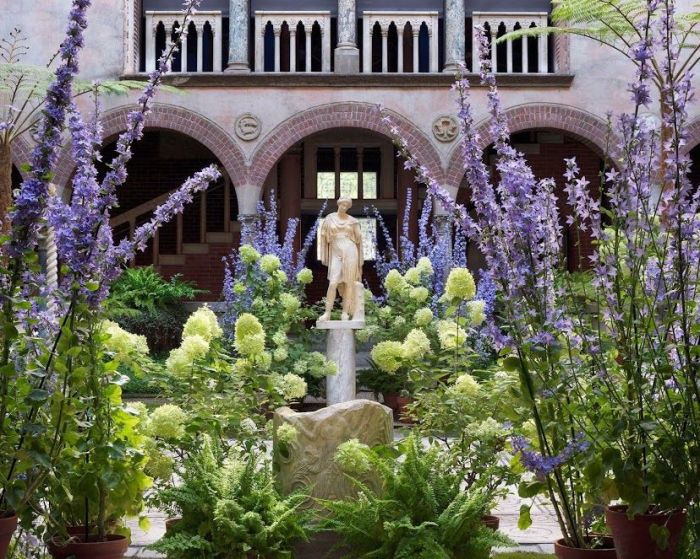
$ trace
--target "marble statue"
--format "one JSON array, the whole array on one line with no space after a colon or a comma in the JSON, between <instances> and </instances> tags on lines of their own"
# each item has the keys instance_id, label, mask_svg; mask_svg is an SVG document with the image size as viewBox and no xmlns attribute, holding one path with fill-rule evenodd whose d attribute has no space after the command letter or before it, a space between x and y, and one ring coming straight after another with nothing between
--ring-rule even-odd
<instances>
[{"instance_id":1,"label":"marble statue","mask_svg":"<svg viewBox=\"0 0 700 559\"><path fill-rule=\"evenodd\" d=\"M362 237L359 221L346 213L353 203L349 197L340 197L337 201L337 211L328 215L324 220L321 226L319 239L321 259L322 264L328 267L328 277L329 283L324 314L319 318L319 322L329 321L331 316L337 293L342 297L342 311L341 320L346 321L352 316L352 320L364 320L364 292L361 280L363 260Z\"/></svg>"}]
</instances>

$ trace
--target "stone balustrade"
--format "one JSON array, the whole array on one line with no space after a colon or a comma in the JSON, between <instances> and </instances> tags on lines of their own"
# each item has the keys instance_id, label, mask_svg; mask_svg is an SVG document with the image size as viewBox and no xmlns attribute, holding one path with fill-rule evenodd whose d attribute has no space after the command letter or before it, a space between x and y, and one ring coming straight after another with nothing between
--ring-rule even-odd
<instances>
[{"instance_id":1,"label":"stone balustrade","mask_svg":"<svg viewBox=\"0 0 700 559\"><path fill-rule=\"evenodd\" d=\"M222 11L199 11L189 19L188 33L183 34L180 51L180 72L193 72L200 73L205 71L204 50L205 52L205 40L210 43L206 46L212 53L211 71L218 72L222 71L222 51L223 47L222 16ZM156 67L156 62L163 52L158 52L167 47L171 39L176 38L182 24L183 14L178 11L145 11L145 39L146 59L145 68L146 72L152 72ZM193 60L189 60L193 53L194 48L188 48L188 44L196 40L196 53ZM159 30L165 40L158 44Z\"/></svg>"},{"instance_id":2,"label":"stone balustrade","mask_svg":"<svg viewBox=\"0 0 700 559\"><path fill-rule=\"evenodd\" d=\"M505 65L498 53L499 49L495 46L495 40L506 33L521 29L537 27L546 27L548 23L548 14L544 12L527 13L505 12L473 12L473 71L477 72L480 66L478 47L478 30L483 27L491 36L491 53L492 67L502 73L505 66L505 73L513 73L516 65L522 73L549 73L549 64L548 41L546 35L520 40L508 40L505 44ZM516 62L514 55L514 45L516 41L520 42L519 53L522 59ZM536 49L530 47L532 43L536 43Z\"/></svg>"},{"instance_id":3,"label":"stone balustrade","mask_svg":"<svg viewBox=\"0 0 700 559\"><path fill-rule=\"evenodd\" d=\"M330 25L331 17L329 11L255 11L255 72L269 71L280 72L285 67L290 72L310 72L314 71L331 72L331 48ZM312 53L316 45L311 42L320 39L321 62L314 68ZM274 37L273 46L266 38L271 30ZM283 63L282 50L290 56ZM274 55L267 51L274 48Z\"/></svg>"},{"instance_id":4,"label":"stone balustrade","mask_svg":"<svg viewBox=\"0 0 700 559\"><path fill-rule=\"evenodd\" d=\"M364 11L363 16L363 72L368 73L373 71L372 65L373 59L378 57L379 53L373 52L373 37L376 32L381 32L381 72L386 73L390 72L389 57L389 34L391 26L395 26L398 39L396 47L397 58L396 65L396 71L400 73L407 72L419 72L420 68L419 62L421 55L426 56L421 51L426 49L420 40L421 28L427 29L428 72L438 72L438 12L434 11L420 12L408 12ZM412 52L410 69L405 62L404 47L409 41L412 46Z\"/></svg>"}]
</instances>

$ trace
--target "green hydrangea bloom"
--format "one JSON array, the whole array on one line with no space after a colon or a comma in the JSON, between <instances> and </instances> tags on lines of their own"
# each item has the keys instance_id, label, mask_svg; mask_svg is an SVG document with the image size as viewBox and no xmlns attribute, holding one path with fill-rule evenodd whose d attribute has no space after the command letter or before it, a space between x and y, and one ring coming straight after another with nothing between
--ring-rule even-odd
<instances>
[{"instance_id":1,"label":"green hydrangea bloom","mask_svg":"<svg viewBox=\"0 0 700 559\"><path fill-rule=\"evenodd\" d=\"M290 445L295 441L298 434L296 428L291 425L287 423L283 423L276 429L275 433L278 443L286 445Z\"/></svg>"},{"instance_id":2,"label":"green hydrangea bloom","mask_svg":"<svg viewBox=\"0 0 700 559\"><path fill-rule=\"evenodd\" d=\"M286 360L288 357L288 352L286 348L287 347L282 346L277 348L276 348L273 353L273 357L274 361L278 362L282 362Z\"/></svg>"},{"instance_id":3,"label":"green hydrangea bloom","mask_svg":"<svg viewBox=\"0 0 700 559\"><path fill-rule=\"evenodd\" d=\"M421 271L417 267L413 267L408 269L404 275L404 279L410 284L416 286L420 284L421 280Z\"/></svg>"},{"instance_id":4,"label":"green hydrangea bloom","mask_svg":"<svg viewBox=\"0 0 700 559\"><path fill-rule=\"evenodd\" d=\"M245 284L239 281L238 281L234 283L233 289L234 293L240 295L245 293L247 288Z\"/></svg>"},{"instance_id":5,"label":"green hydrangea bloom","mask_svg":"<svg viewBox=\"0 0 700 559\"><path fill-rule=\"evenodd\" d=\"M215 314L208 306L204 305L190 315L184 326L182 336L185 338L194 335L198 335L210 342L214 339L221 337L223 333Z\"/></svg>"},{"instance_id":6,"label":"green hydrangea bloom","mask_svg":"<svg viewBox=\"0 0 700 559\"><path fill-rule=\"evenodd\" d=\"M236 321L234 329L234 344L237 350L241 355L248 356L253 356L261 354L264 350L265 346L265 334L262 326L259 320L254 315L247 313L243 313Z\"/></svg>"},{"instance_id":7,"label":"green hydrangea bloom","mask_svg":"<svg viewBox=\"0 0 700 559\"><path fill-rule=\"evenodd\" d=\"M347 441L339 445L334 456L334 461L345 474L352 475L361 475L369 472L372 466L370 459L368 455L370 449L368 445L361 443L355 438Z\"/></svg>"},{"instance_id":8,"label":"green hydrangea bloom","mask_svg":"<svg viewBox=\"0 0 700 559\"><path fill-rule=\"evenodd\" d=\"M455 268L450 271L446 284L445 293L449 299L471 300L476 293L476 286L472 275L467 268Z\"/></svg>"},{"instance_id":9,"label":"green hydrangea bloom","mask_svg":"<svg viewBox=\"0 0 700 559\"><path fill-rule=\"evenodd\" d=\"M282 330L278 330L273 334L272 338L272 342L277 346L286 345L287 341L287 333Z\"/></svg>"},{"instance_id":10,"label":"green hydrangea bloom","mask_svg":"<svg viewBox=\"0 0 700 559\"><path fill-rule=\"evenodd\" d=\"M288 293L282 293L280 296L280 301L284 310L286 314L291 315L295 313L301 307L301 303L298 297L292 294Z\"/></svg>"},{"instance_id":11,"label":"green hydrangea bloom","mask_svg":"<svg viewBox=\"0 0 700 559\"><path fill-rule=\"evenodd\" d=\"M164 404L153 410L150 415L147 425L147 433L153 437L160 437L166 439L179 439L184 436L186 423L188 419L187 413L178 406L173 404Z\"/></svg>"},{"instance_id":12,"label":"green hydrangea bloom","mask_svg":"<svg viewBox=\"0 0 700 559\"><path fill-rule=\"evenodd\" d=\"M456 322L449 320L443 320L438 322L437 327L440 344L443 349L453 349L457 347L461 347L465 342L467 337L466 333Z\"/></svg>"},{"instance_id":13,"label":"green hydrangea bloom","mask_svg":"<svg viewBox=\"0 0 700 559\"><path fill-rule=\"evenodd\" d=\"M251 246L247 244L240 246L239 253L242 261L247 264L252 264L256 262L260 259L260 253Z\"/></svg>"},{"instance_id":14,"label":"green hydrangea bloom","mask_svg":"<svg viewBox=\"0 0 700 559\"><path fill-rule=\"evenodd\" d=\"M430 352L430 341L425 332L419 329L414 329L409 332L404 341L403 346L405 357L409 359L416 359Z\"/></svg>"},{"instance_id":15,"label":"green hydrangea bloom","mask_svg":"<svg viewBox=\"0 0 700 559\"><path fill-rule=\"evenodd\" d=\"M287 274L282 270L275 270L272 275L278 282L282 283L286 283L288 280Z\"/></svg>"},{"instance_id":16,"label":"green hydrangea bloom","mask_svg":"<svg viewBox=\"0 0 700 559\"><path fill-rule=\"evenodd\" d=\"M280 259L276 255L270 254L264 254L260 259L260 268L267 273L270 274L279 269L281 264Z\"/></svg>"},{"instance_id":17,"label":"green hydrangea bloom","mask_svg":"<svg viewBox=\"0 0 700 559\"><path fill-rule=\"evenodd\" d=\"M424 307L417 310L414 315L414 320L417 326L425 326L431 323L433 319L433 313L431 309L427 307Z\"/></svg>"},{"instance_id":18,"label":"green hydrangea bloom","mask_svg":"<svg viewBox=\"0 0 700 559\"><path fill-rule=\"evenodd\" d=\"M172 458L162 453L155 443L152 439L146 439L143 449L147 460L143 471L149 476L158 480L169 480L173 474L175 469L175 463Z\"/></svg>"},{"instance_id":19,"label":"green hydrangea bloom","mask_svg":"<svg viewBox=\"0 0 700 559\"><path fill-rule=\"evenodd\" d=\"M307 392L307 383L303 378L293 373L288 373L284 375L278 375L275 379L276 386L285 400L297 400L303 398Z\"/></svg>"},{"instance_id":20,"label":"green hydrangea bloom","mask_svg":"<svg viewBox=\"0 0 700 559\"><path fill-rule=\"evenodd\" d=\"M117 360L125 362L129 362L137 355L147 355L149 351L145 336L133 334L120 327L117 323L105 319L101 324L101 331L109 336L105 341L105 347L112 353Z\"/></svg>"},{"instance_id":21,"label":"green hydrangea bloom","mask_svg":"<svg viewBox=\"0 0 700 559\"><path fill-rule=\"evenodd\" d=\"M193 334L183 339L180 348L188 358L192 361L205 357L210 348L209 342L203 337L197 334Z\"/></svg>"},{"instance_id":22,"label":"green hydrangea bloom","mask_svg":"<svg viewBox=\"0 0 700 559\"><path fill-rule=\"evenodd\" d=\"M302 268L297 274L296 278L298 282L304 285L307 285L313 282L313 274L311 270L307 268Z\"/></svg>"},{"instance_id":23,"label":"green hydrangea bloom","mask_svg":"<svg viewBox=\"0 0 700 559\"><path fill-rule=\"evenodd\" d=\"M486 320L485 309L485 301L481 300L474 300L467 303L467 309L469 313L470 322L473 327L477 327L481 325Z\"/></svg>"},{"instance_id":24,"label":"green hydrangea bloom","mask_svg":"<svg viewBox=\"0 0 700 559\"><path fill-rule=\"evenodd\" d=\"M430 294L428 288L422 287L416 287L411 290L409 294L410 299L419 303L425 302L428 298Z\"/></svg>"},{"instance_id":25,"label":"green hydrangea bloom","mask_svg":"<svg viewBox=\"0 0 700 559\"><path fill-rule=\"evenodd\" d=\"M408 284L402 275L396 270L392 268L387 275L384 281L384 286L387 292L391 295L398 295L404 290L408 288Z\"/></svg>"},{"instance_id":26,"label":"green hydrangea bloom","mask_svg":"<svg viewBox=\"0 0 700 559\"><path fill-rule=\"evenodd\" d=\"M461 375L456 379L452 389L454 392L462 396L470 398L474 398L478 396L480 392L480 386L477 380L471 375L466 373Z\"/></svg>"},{"instance_id":27,"label":"green hydrangea bloom","mask_svg":"<svg viewBox=\"0 0 700 559\"><path fill-rule=\"evenodd\" d=\"M431 261L428 257L421 257L418 261L416 267L423 273L429 275L433 275L434 271Z\"/></svg>"},{"instance_id":28,"label":"green hydrangea bloom","mask_svg":"<svg viewBox=\"0 0 700 559\"><path fill-rule=\"evenodd\" d=\"M371 351L371 358L380 370L391 374L396 372L400 367L404 358L404 347L402 343L395 341L385 341L377 344Z\"/></svg>"}]
</instances>

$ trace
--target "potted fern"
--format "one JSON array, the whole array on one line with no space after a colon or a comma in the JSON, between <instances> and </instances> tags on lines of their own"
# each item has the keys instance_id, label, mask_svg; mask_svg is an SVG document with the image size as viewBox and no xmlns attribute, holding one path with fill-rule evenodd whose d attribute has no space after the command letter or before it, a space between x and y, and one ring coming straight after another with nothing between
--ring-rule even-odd
<instances>
[{"instance_id":1,"label":"potted fern","mask_svg":"<svg viewBox=\"0 0 700 559\"><path fill-rule=\"evenodd\" d=\"M442 451L437 445L423 448L417 437L411 435L400 443L397 449L380 447L372 449L353 440L341 445L336 456L336 462L358 487L358 499L322 502L328 517L321 522L321 529L338 533L350 557L373 557L377 559L392 559L396 557L429 557L433 559L488 559L492 546L513 545L510 539L483 524L482 518L492 505L493 496L485 487L475 486L467 490L461 489L461 477L450 471ZM378 476L381 482L377 491L361 480L373 475Z\"/></svg>"}]
</instances>

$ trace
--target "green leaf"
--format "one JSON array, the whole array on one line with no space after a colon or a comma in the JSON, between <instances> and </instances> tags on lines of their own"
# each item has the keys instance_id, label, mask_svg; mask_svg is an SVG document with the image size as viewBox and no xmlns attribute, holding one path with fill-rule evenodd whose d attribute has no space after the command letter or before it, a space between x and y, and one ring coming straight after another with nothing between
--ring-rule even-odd
<instances>
[{"instance_id":1,"label":"green leaf","mask_svg":"<svg viewBox=\"0 0 700 559\"><path fill-rule=\"evenodd\" d=\"M530 512L531 507L527 505L521 505L520 510L518 521L518 528L521 530L525 530L529 528L532 524L532 520Z\"/></svg>"},{"instance_id":2,"label":"green leaf","mask_svg":"<svg viewBox=\"0 0 700 559\"><path fill-rule=\"evenodd\" d=\"M49 396L48 391L43 389L33 389L27 396L27 400L34 402L43 402L47 400Z\"/></svg>"},{"instance_id":3,"label":"green leaf","mask_svg":"<svg viewBox=\"0 0 700 559\"><path fill-rule=\"evenodd\" d=\"M534 481L525 482L521 483L518 488L518 495L522 498L531 498L535 496L544 491L546 487L545 484L539 481L533 480Z\"/></svg>"},{"instance_id":4,"label":"green leaf","mask_svg":"<svg viewBox=\"0 0 700 559\"><path fill-rule=\"evenodd\" d=\"M504 370L509 372L516 371L520 371L521 367L521 362L519 358L513 356L509 356L502 360L501 364Z\"/></svg>"}]
</instances>

